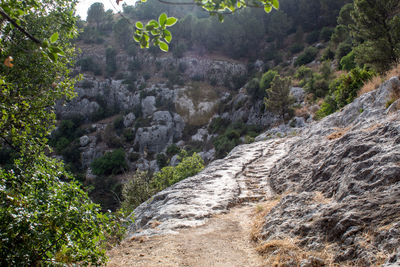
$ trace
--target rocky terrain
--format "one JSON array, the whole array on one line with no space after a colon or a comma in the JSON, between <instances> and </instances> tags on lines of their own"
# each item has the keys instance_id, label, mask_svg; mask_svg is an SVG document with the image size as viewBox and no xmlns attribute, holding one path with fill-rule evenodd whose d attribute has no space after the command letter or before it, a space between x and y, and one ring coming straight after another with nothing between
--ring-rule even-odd
<instances>
[{"instance_id":1,"label":"rocky terrain","mask_svg":"<svg viewBox=\"0 0 400 267\"><path fill-rule=\"evenodd\" d=\"M335 264L342 266L400 266L400 123L399 100L395 101L400 91L400 79L394 76L376 90L363 95L340 111L295 132L273 129L260 136L255 143L238 146L224 159L212 162L207 168L197 175L182 181L159 193L138 207L134 212L135 221L130 227L130 233L126 243L141 236L183 234L184 228L197 226L192 231L211 224L218 214L233 214L232 206L243 207L247 204L262 210L264 205L273 206L265 210L255 227L256 231L251 236L258 251L268 264L277 263L286 264L280 266L323 266ZM286 133L276 138L276 131ZM250 241L250 235L242 237ZM203 246L211 245L205 242Z\"/></svg>"}]
</instances>

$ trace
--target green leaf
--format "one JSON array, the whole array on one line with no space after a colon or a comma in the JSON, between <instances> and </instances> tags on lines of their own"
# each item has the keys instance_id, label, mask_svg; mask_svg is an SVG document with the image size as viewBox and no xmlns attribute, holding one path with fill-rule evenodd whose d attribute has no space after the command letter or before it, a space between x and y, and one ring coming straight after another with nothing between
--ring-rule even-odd
<instances>
[{"instance_id":1,"label":"green leaf","mask_svg":"<svg viewBox=\"0 0 400 267\"><path fill-rule=\"evenodd\" d=\"M173 26L178 20L177 18L173 17L169 17L166 22L166 26Z\"/></svg>"},{"instance_id":2,"label":"green leaf","mask_svg":"<svg viewBox=\"0 0 400 267\"><path fill-rule=\"evenodd\" d=\"M167 15L164 13L163 13L159 16L158 21L161 26L164 26L167 20Z\"/></svg>"},{"instance_id":3,"label":"green leaf","mask_svg":"<svg viewBox=\"0 0 400 267\"><path fill-rule=\"evenodd\" d=\"M220 22L223 22L224 20L224 16L222 14L218 14L218 18Z\"/></svg>"},{"instance_id":4,"label":"green leaf","mask_svg":"<svg viewBox=\"0 0 400 267\"><path fill-rule=\"evenodd\" d=\"M50 41L51 43L55 43L59 38L59 33L55 32L57 33L55 33L50 37Z\"/></svg>"},{"instance_id":5,"label":"green leaf","mask_svg":"<svg viewBox=\"0 0 400 267\"><path fill-rule=\"evenodd\" d=\"M264 9L266 13L270 13L272 10L272 6L270 5L266 5L264 8Z\"/></svg>"},{"instance_id":6,"label":"green leaf","mask_svg":"<svg viewBox=\"0 0 400 267\"><path fill-rule=\"evenodd\" d=\"M272 5L275 9L279 9L279 1L277 0L272 0Z\"/></svg>"},{"instance_id":7,"label":"green leaf","mask_svg":"<svg viewBox=\"0 0 400 267\"><path fill-rule=\"evenodd\" d=\"M170 32L171 31L166 30L164 30L164 38L169 44L172 38L172 36Z\"/></svg>"},{"instance_id":8,"label":"green leaf","mask_svg":"<svg viewBox=\"0 0 400 267\"><path fill-rule=\"evenodd\" d=\"M169 48L168 44L162 41L161 42L160 40L158 45L161 50L165 52L168 52Z\"/></svg>"},{"instance_id":9,"label":"green leaf","mask_svg":"<svg viewBox=\"0 0 400 267\"><path fill-rule=\"evenodd\" d=\"M138 22L136 22L135 26L137 27L135 28L142 29L143 29L143 25L139 20Z\"/></svg>"}]
</instances>

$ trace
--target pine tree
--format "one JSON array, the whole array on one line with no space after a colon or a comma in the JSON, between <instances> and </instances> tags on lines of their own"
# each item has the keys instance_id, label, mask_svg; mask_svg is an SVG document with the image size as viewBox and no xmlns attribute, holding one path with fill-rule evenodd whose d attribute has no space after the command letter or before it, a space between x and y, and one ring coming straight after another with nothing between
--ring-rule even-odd
<instances>
[{"instance_id":1,"label":"pine tree","mask_svg":"<svg viewBox=\"0 0 400 267\"><path fill-rule=\"evenodd\" d=\"M352 34L357 44L355 48L356 61L360 64L365 64L372 67L379 72L383 72L389 69L400 57L400 2L397 0L355 0L352 15L354 23L351 27Z\"/></svg>"},{"instance_id":2,"label":"pine tree","mask_svg":"<svg viewBox=\"0 0 400 267\"><path fill-rule=\"evenodd\" d=\"M294 102L294 98L290 94L290 90L291 82L290 78L282 78L277 74L272 82L272 86L267 90L267 98L265 98L265 103L266 109L281 116L282 119L285 119L286 114L290 114L291 109L292 111L292 106Z\"/></svg>"}]
</instances>

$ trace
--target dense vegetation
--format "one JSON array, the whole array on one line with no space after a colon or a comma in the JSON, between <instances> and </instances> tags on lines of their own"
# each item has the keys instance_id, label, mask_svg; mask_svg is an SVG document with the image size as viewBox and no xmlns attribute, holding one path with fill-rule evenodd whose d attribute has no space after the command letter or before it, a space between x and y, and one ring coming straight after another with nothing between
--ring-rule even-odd
<instances>
[{"instance_id":1,"label":"dense vegetation","mask_svg":"<svg viewBox=\"0 0 400 267\"><path fill-rule=\"evenodd\" d=\"M132 6L124 5L123 18L105 10L102 4L93 4L88 12L87 22L77 20L72 14L76 1L34 1L3 1L0 5L0 58L0 117L0 265L8 266L77 264L82 265L98 265L106 262L105 249L107 237L122 235L119 218L102 210L121 205L118 200L122 195L122 210L128 212L157 192L204 169L204 162L197 153L186 154L173 144L163 153L151 156L156 159L160 171L153 174L138 172L128 177L123 185L115 182L114 177L128 170L127 160L133 161L139 158L136 152L125 153L124 144L133 144L133 130L124 129L122 116L118 116L97 140L104 140L111 151L93 161L92 170L97 177L90 197L104 206L94 204L82 186L79 137L92 130L82 126L85 121L97 121L120 113L119 107L106 107L104 97L95 100L103 107L91 118L70 118L59 123L56 131L55 102L60 99L70 100L74 95L73 87L80 77L72 73L75 53L71 40L104 46L105 66L100 66L94 57L82 57L78 63L82 71L111 78L120 75L117 57L122 51L133 58L129 65L131 76L122 78L131 91L144 89L152 71L143 67L136 41L144 48L152 44L165 51L170 50L175 58L180 58L188 51L204 57L213 53L248 62L248 76L233 78L225 84L232 91L244 86L253 102L263 102L266 109L286 121L295 113L294 101L289 92L292 85L302 86L308 95L304 104L310 106L322 101L321 109L313 117L318 119L330 114L354 100L363 84L377 74L387 71L400 58L400 5L398 1L336 0L280 0L280 10L274 10L266 17L265 13L277 8L277 1L260 1L265 9L248 9L238 10L227 1L219 1L220 7L210 1L207 10L220 12L226 6L236 13L231 16L215 16L196 6L171 6L152 0ZM215 135L212 141L217 159L223 157L238 144L251 141L264 129L239 122L235 123L217 116L208 125L209 132ZM184 65L164 72L170 86L183 83ZM140 108L135 107L136 128L150 124L141 114ZM54 159L48 144L62 157L66 164ZM186 147L192 152L198 151L201 144L193 142ZM149 46L148 53L159 56L160 49ZM94 85L86 79L80 86L90 88ZM180 157L176 166L169 166L178 153ZM104 194L117 199L106 204ZM264 63L262 69L256 69L256 59ZM140 84L135 83L141 71L144 81ZM163 15L160 11L179 18L178 23L174 18ZM161 106L172 107L171 103L157 103ZM78 38L77 27L83 31ZM110 35L115 42L107 43ZM193 129L187 126L186 131L192 133ZM73 178L71 172L78 175Z\"/></svg>"}]
</instances>

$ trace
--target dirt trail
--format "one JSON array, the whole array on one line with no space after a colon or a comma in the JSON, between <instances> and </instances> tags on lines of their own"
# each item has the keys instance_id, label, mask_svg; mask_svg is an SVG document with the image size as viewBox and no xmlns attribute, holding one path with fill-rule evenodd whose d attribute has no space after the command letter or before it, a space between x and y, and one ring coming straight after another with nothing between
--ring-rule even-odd
<instances>
[{"instance_id":1,"label":"dirt trail","mask_svg":"<svg viewBox=\"0 0 400 267\"><path fill-rule=\"evenodd\" d=\"M175 235L169 235L146 237L140 237L133 240L126 240L119 246L113 249L109 254L110 260L108 266L112 267L121 266L138 266L142 267L165 266L211 266L222 267L262 266L262 259L255 250L255 245L250 239L250 234L252 226L252 218L255 212L255 205L247 205L233 208L226 214L217 215L210 219L206 224L199 227L184 229Z\"/></svg>"},{"instance_id":2,"label":"dirt trail","mask_svg":"<svg viewBox=\"0 0 400 267\"><path fill-rule=\"evenodd\" d=\"M263 266L263 259L255 250L256 244L251 241L251 233L255 214L259 209L262 201L267 201L275 196L269 185L269 171L280 157L286 153L287 148L283 140L266 143L256 143L242 147L207 173L214 179L210 186L215 189L219 185L232 183L231 187L236 189L231 191L236 193L230 201L233 206L222 213L215 215L209 214L209 219L204 220L201 226L174 230L174 234L166 234L146 236L137 236L133 239L127 239L119 246L108 252L110 259L108 266L138 266L142 267L167 266L191 266L236 267L249 266L254 267ZM190 190L188 194L195 194L199 195L199 200L207 204L206 199L210 199L217 202L230 192L227 190L221 190L216 193L208 187L204 187L204 177L200 177L199 181L200 185L193 186L193 181L187 180L189 184L179 191ZM159 228L166 227L160 222L152 220L153 231L147 231L147 233L157 233ZM207 206L191 206L188 200L189 211L200 209L204 210ZM196 216L186 216L182 220L192 219ZM178 208L182 208L182 203L178 203ZM165 209L165 202L160 207Z\"/></svg>"}]
</instances>

